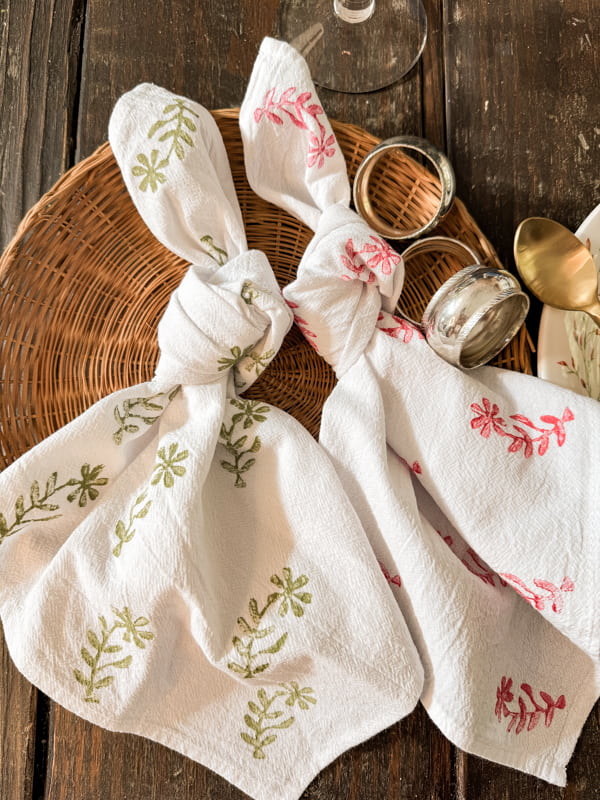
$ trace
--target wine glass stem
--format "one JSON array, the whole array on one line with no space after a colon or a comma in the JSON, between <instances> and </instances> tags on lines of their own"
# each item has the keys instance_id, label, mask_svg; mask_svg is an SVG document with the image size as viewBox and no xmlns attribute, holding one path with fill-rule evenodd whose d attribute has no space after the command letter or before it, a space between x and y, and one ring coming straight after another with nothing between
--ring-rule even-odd
<instances>
[{"instance_id":1,"label":"wine glass stem","mask_svg":"<svg viewBox=\"0 0 600 800\"><path fill-rule=\"evenodd\" d=\"M334 0L334 11L336 15L346 22L351 23L360 23L365 21L372 16L375 6L375 0Z\"/></svg>"}]
</instances>

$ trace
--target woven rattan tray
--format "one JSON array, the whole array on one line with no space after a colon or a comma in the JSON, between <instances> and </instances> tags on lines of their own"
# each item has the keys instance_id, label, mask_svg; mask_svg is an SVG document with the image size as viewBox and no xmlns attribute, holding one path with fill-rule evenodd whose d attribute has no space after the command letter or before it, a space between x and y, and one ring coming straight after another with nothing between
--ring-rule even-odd
<instances>
[{"instance_id":1,"label":"woven rattan tray","mask_svg":"<svg viewBox=\"0 0 600 800\"><path fill-rule=\"evenodd\" d=\"M68 172L27 214L0 261L0 469L109 392L152 378L157 358L156 326L171 294L188 266L154 239L134 209L109 146L104 145ZM258 198L246 183L236 110L213 111L227 147L250 247L265 251L282 286L290 282L312 233L289 215ZM318 431L321 407L336 382L332 371L293 327L276 358L246 396L262 398L291 413L315 435ZM398 155L382 164L371 180L372 193L378 213L392 224L413 229L421 224L436 206L440 188L437 178L407 156ZM411 259L401 300L401 309L418 320L435 289L462 265L449 256L440 257L430 254ZM480 254L481 262L500 267L497 255L459 199L434 233L459 238ZM347 160L351 179L361 159L380 141L354 125L332 123ZM530 340L524 328L493 363L530 373Z\"/></svg>"}]
</instances>

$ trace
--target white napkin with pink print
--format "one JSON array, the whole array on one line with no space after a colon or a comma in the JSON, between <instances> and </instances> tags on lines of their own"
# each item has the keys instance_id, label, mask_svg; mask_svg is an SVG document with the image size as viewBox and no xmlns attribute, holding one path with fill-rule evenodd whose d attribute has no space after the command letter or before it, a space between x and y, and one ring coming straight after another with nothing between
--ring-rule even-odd
<instances>
[{"instance_id":1,"label":"white napkin with pink print","mask_svg":"<svg viewBox=\"0 0 600 800\"><path fill-rule=\"evenodd\" d=\"M295 800L326 763L409 713L418 701L424 677L419 657L358 519L325 452L295 419L267 403L240 394L269 366L293 320L264 253L249 250L224 144L212 115L197 103L146 83L121 97L109 125L110 144L136 208L156 238L191 263L157 327L161 354L154 380L110 395L24 455L0 475L0 614L8 647L15 664L29 680L66 708L99 726L152 738L208 766L257 800Z\"/></svg>"},{"instance_id":2,"label":"white napkin with pink print","mask_svg":"<svg viewBox=\"0 0 600 800\"><path fill-rule=\"evenodd\" d=\"M427 344L418 328L393 314L403 284L403 259L349 208L350 193L345 163L302 57L285 43L266 38L261 46L240 115L248 179L254 191L302 220L316 232L298 268L297 280L283 291L307 340L335 368L339 381L324 408L320 441L334 462L417 645L427 675L421 700L438 727L460 748L564 786L568 759L599 690L600 464L600 404L534 378L489 367L466 373L446 364Z\"/></svg>"}]
</instances>

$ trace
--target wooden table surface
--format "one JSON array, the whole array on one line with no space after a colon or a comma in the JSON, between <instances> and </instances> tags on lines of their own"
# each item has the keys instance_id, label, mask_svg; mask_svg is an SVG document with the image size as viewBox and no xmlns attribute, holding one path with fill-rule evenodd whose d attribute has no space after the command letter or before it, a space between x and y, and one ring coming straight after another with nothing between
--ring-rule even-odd
<instances>
[{"instance_id":1,"label":"wooden table surface","mask_svg":"<svg viewBox=\"0 0 600 800\"><path fill-rule=\"evenodd\" d=\"M381 137L404 133L424 136L447 153L457 174L458 193L509 269L513 269L512 238L518 222L531 214L551 217L574 229L600 200L600 86L598 65L600 17L600 0L425 0L429 23L428 43L420 63L399 83L370 95L345 95L323 90L319 96L329 116L356 124ZM267 0L0 0L0 245L4 248L25 212L67 168L87 156L106 139L109 114L118 97L139 82L151 81L214 108L239 106L261 38L277 33L279 1ZM13 667L0 635L0 800L239 800L246 796L203 767L161 746L132 736L108 733L73 716L36 691ZM569 785L565 790L457 751L435 728L421 707L395 726L342 756L322 773L302 796L308 800L467 800L593 800L600 797L600 711L597 705L588 719L568 770ZM528 324L535 338L539 308L534 308Z\"/></svg>"}]
</instances>

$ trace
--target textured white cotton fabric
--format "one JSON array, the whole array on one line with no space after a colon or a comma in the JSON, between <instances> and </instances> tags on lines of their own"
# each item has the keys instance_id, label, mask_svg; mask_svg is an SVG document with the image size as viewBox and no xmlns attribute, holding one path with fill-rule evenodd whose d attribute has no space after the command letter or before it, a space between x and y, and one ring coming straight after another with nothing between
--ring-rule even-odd
<instances>
[{"instance_id":1,"label":"textured white cotton fabric","mask_svg":"<svg viewBox=\"0 0 600 800\"><path fill-rule=\"evenodd\" d=\"M359 515L417 644L426 673L422 702L439 728L462 749L564 785L567 761L599 689L599 502L600 404L532 377L488 367L467 373L448 365L427 345L418 327L393 313L402 286L404 265L401 257L348 207L350 193L344 160L302 57L286 44L267 38L261 46L240 115L248 178L253 190L307 223L316 232L298 268L298 277L283 291L306 338L336 370L339 381L324 408L320 436Z\"/></svg>"},{"instance_id":2,"label":"textured white cotton fabric","mask_svg":"<svg viewBox=\"0 0 600 800\"><path fill-rule=\"evenodd\" d=\"M110 123L110 142L135 205L155 237L192 265L171 298L158 330L161 353L154 381L114 393L20 458L0 475L0 613L10 654L24 676L64 707L100 726L153 738L210 767L257 800L295 800L318 771L339 754L411 712L421 692L424 672L404 621L356 515L325 452L294 419L269 404L240 396L274 357L293 319L263 253L249 251L222 138L211 115L198 104L151 85L141 85L118 101Z\"/></svg>"}]
</instances>

